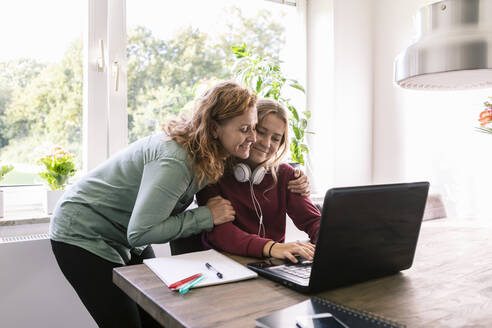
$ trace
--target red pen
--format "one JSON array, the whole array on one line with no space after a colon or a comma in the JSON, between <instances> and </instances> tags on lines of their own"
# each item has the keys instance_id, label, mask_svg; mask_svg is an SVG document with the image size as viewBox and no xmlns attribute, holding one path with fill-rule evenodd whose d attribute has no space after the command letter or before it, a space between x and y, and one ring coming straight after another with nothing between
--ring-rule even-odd
<instances>
[{"instance_id":1,"label":"red pen","mask_svg":"<svg viewBox=\"0 0 492 328\"><path fill-rule=\"evenodd\" d=\"M177 289L182 285L193 280L202 276L203 275L202 273L198 273L198 274L193 275L184 279L174 283L168 286L168 289L172 290Z\"/></svg>"}]
</instances>

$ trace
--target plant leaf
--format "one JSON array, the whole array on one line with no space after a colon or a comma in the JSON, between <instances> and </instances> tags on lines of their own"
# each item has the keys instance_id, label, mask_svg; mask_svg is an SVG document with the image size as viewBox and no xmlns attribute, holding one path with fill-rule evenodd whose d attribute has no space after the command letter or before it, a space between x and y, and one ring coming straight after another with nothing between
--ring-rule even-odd
<instances>
[{"instance_id":1,"label":"plant leaf","mask_svg":"<svg viewBox=\"0 0 492 328\"><path fill-rule=\"evenodd\" d=\"M247 49L246 44L242 43L244 44L240 46L231 46L231 49L236 56L238 58L242 58L250 56L250 54Z\"/></svg>"},{"instance_id":2,"label":"plant leaf","mask_svg":"<svg viewBox=\"0 0 492 328\"><path fill-rule=\"evenodd\" d=\"M303 119L300 120L300 127L303 131L304 130L307 128L308 122L307 120L303 118Z\"/></svg>"},{"instance_id":3,"label":"plant leaf","mask_svg":"<svg viewBox=\"0 0 492 328\"><path fill-rule=\"evenodd\" d=\"M288 85L291 86L291 87L301 91L301 92L305 93L305 89L298 83L296 82L298 81L294 81Z\"/></svg>"},{"instance_id":4,"label":"plant leaf","mask_svg":"<svg viewBox=\"0 0 492 328\"><path fill-rule=\"evenodd\" d=\"M309 153L309 149L307 145L306 144L302 144L300 145L299 146L299 147L301 151L302 152Z\"/></svg>"},{"instance_id":5,"label":"plant leaf","mask_svg":"<svg viewBox=\"0 0 492 328\"><path fill-rule=\"evenodd\" d=\"M291 105L289 105L287 106L289 110L292 114L295 120L298 121L299 121L299 115L295 107Z\"/></svg>"},{"instance_id":6,"label":"plant leaf","mask_svg":"<svg viewBox=\"0 0 492 328\"><path fill-rule=\"evenodd\" d=\"M479 132L488 134L492 134L492 128L484 127L480 126L482 127L476 127L476 130Z\"/></svg>"},{"instance_id":7,"label":"plant leaf","mask_svg":"<svg viewBox=\"0 0 492 328\"><path fill-rule=\"evenodd\" d=\"M293 129L296 139L301 140L302 138L301 132L300 131L297 127L293 126Z\"/></svg>"},{"instance_id":8,"label":"plant leaf","mask_svg":"<svg viewBox=\"0 0 492 328\"><path fill-rule=\"evenodd\" d=\"M262 89L262 87L263 81L261 76L258 76L256 84L256 92L259 93Z\"/></svg>"}]
</instances>

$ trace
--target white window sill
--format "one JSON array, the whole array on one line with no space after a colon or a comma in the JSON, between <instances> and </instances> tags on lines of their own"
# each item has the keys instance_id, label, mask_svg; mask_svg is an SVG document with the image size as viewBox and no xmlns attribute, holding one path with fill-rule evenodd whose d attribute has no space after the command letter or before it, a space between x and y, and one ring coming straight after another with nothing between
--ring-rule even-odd
<instances>
[{"instance_id":1,"label":"white window sill","mask_svg":"<svg viewBox=\"0 0 492 328\"><path fill-rule=\"evenodd\" d=\"M50 216L41 213L37 210L33 210L31 211L25 211L8 215L7 217L0 218L0 229L6 226L42 223L50 223Z\"/></svg>"},{"instance_id":2,"label":"white window sill","mask_svg":"<svg viewBox=\"0 0 492 328\"><path fill-rule=\"evenodd\" d=\"M6 217L0 219L0 244L4 243L19 242L42 239L48 239L50 217L42 213L42 209L39 207L32 207L34 208L16 209L7 210Z\"/></svg>"},{"instance_id":3,"label":"white window sill","mask_svg":"<svg viewBox=\"0 0 492 328\"><path fill-rule=\"evenodd\" d=\"M46 215L42 205L45 187L38 185L32 186L2 187L4 198L4 217L0 219L0 243L47 238L47 234L49 229L50 216Z\"/></svg>"}]
</instances>

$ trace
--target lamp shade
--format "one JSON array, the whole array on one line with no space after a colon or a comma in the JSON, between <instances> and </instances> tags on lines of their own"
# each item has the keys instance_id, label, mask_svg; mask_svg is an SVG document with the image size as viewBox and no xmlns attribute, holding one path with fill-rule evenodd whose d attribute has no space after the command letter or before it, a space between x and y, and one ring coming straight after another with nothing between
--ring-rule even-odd
<instances>
[{"instance_id":1,"label":"lamp shade","mask_svg":"<svg viewBox=\"0 0 492 328\"><path fill-rule=\"evenodd\" d=\"M420 9L415 16L415 25L417 30L416 41L396 57L394 65L394 82L403 88L414 89L444 90L463 89L492 88L492 0L447 0L434 3Z\"/></svg>"}]
</instances>

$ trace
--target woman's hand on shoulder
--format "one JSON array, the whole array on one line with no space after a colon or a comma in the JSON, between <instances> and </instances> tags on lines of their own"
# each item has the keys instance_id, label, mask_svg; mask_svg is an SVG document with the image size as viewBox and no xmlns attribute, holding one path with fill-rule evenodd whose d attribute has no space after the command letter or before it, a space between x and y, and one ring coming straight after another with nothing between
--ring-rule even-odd
<instances>
[{"instance_id":1,"label":"woman's hand on shoulder","mask_svg":"<svg viewBox=\"0 0 492 328\"><path fill-rule=\"evenodd\" d=\"M295 255L298 255L308 260L313 260L315 249L315 245L308 242L305 243L297 241L296 242L282 243L275 243L270 252L270 247L273 242L269 242L265 245L264 250L264 255L268 256L269 250L272 257L282 259L288 259L292 262L297 263L298 261Z\"/></svg>"},{"instance_id":2,"label":"woman's hand on shoulder","mask_svg":"<svg viewBox=\"0 0 492 328\"><path fill-rule=\"evenodd\" d=\"M294 172L294 177L295 179L289 181L288 184L288 188L291 192L299 194L304 197L309 197L310 195L310 186L308 178L303 171L298 168L296 168Z\"/></svg>"},{"instance_id":3,"label":"woman's hand on shoulder","mask_svg":"<svg viewBox=\"0 0 492 328\"><path fill-rule=\"evenodd\" d=\"M219 225L228 222L233 221L235 217L235 212L230 201L220 196L216 196L211 198L207 200L206 206L210 209L213 219L214 225Z\"/></svg>"}]
</instances>

